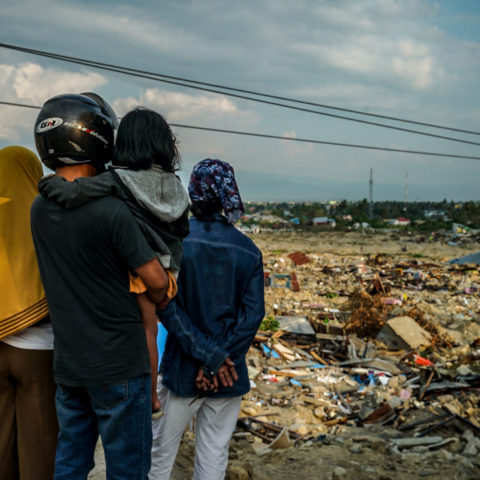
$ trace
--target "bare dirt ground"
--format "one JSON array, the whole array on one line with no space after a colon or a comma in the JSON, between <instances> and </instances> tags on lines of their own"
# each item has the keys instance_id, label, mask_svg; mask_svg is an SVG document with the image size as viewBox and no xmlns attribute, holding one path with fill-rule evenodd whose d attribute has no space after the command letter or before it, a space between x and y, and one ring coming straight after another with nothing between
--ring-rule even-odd
<instances>
[{"instance_id":1,"label":"bare dirt ground","mask_svg":"<svg viewBox=\"0 0 480 480\"><path fill-rule=\"evenodd\" d=\"M289 231L285 232L280 231L276 232L266 232L250 236L263 252L279 252L288 253L298 250L307 253L340 255L354 255L360 258L369 255L388 255L393 259L397 257L408 257L427 258L439 261L450 259L480 251L480 240L470 241L463 244L459 241L456 246L448 245L449 237L439 237L438 241L429 239L427 235L412 234L392 232L388 233L334 232L323 232L314 233Z\"/></svg>"},{"instance_id":2,"label":"bare dirt ground","mask_svg":"<svg viewBox=\"0 0 480 480\"><path fill-rule=\"evenodd\" d=\"M450 444L438 449L430 449L426 446L402 450L392 447L391 439L398 436L398 432L386 425L373 425L367 428L354 426L337 425L318 437L281 450L269 450L259 439L240 432L232 438L226 479L234 480L299 480L303 479L350 480L379 480L450 479L467 480L480 479L480 462L477 455L466 455L460 439L460 433L449 429L437 429L434 434L453 439ZM369 255L380 255L391 260L406 259L440 262L480 251L480 242L478 236L450 245L451 237L445 237L435 240L417 235L391 233L379 234L352 232L342 233L332 232L310 233L280 232L266 232L250 236L262 251L266 260L271 263L273 258L297 251L319 256L326 261L330 258L338 260L344 257L352 257L361 262ZM178 453L172 479L177 480L192 478L194 451L194 434L187 430ZM90 480L106 479L102 450L98 447L96 457L96 466L89 476ZM298 409L291 409L291 417L298 415ZM446 293L442 293L438 302L444 302ZM267 311L271 310L271 305L267 305ZM480 319L472 319L480 324ZM250 402L246 397L244 404ZM290 414L284 410L283 415ZM266 302L270 302L268 295Z\"/></svg>"}]
</instances>

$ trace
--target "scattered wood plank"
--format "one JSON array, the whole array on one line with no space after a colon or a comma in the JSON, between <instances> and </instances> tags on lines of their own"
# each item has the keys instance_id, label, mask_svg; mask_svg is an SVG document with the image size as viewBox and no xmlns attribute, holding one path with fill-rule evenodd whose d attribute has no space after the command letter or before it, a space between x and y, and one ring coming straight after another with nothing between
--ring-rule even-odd
<instances>
[{"instance_id":1,"label":"scattered wood plank","mask_svg":"<svg viewBox=\"0 0 480 480\"><path fill-rule=\"evenodd\" d=\"M292 361L296 359L295 353L291 350L280 343L276 343L272 345L272 349L278 353L283 359L288 361Z\"/></svg>"},{"instance_id":2,"label":"scattered wood plank","mask_svg":"<svg viewBox=\"0 0 480 480\"><path fill-rule=\"evenodd\" d=\"M430 384L434 376L434 370L432 370L429 375L426 381L421 387L418 394L418 399L421 400L422 400L426 392L426 391Z\"/></svg>"},{"instance_id":3,"label":"scattered wood plank","mask_svg":"<svg viewBox=\"0 0 480 480\"><path fill-rule=\"evenodd\" d=\"M309 352L315 360L316 360L322 364L328 366L329 364L313 350L309 350L311 351Z\"/></svg>"}]
</instances>

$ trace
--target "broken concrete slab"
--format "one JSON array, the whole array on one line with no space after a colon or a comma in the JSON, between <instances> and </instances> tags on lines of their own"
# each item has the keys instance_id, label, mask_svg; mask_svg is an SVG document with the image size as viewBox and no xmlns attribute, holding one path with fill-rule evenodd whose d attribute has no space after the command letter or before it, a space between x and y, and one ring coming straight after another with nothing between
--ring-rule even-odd
<instances>
[{"instance_id":1,"label":"broken concrete slab","mask_svg":"<svg viewBox=\"0 0 480 480\"><path fill-rule=\"evenodd\" d=\"M422 446L434 445L439 443L443 441L443 437L439 436L434 436L430 437L423 437L396 439L392 439L391 442L400 449L406 448L410 448Z\"/></svg>"},{"instance_id":2,"label":"broken concrete slab","mask_svg":"<svg viewBox=\"0 0 480 480\"><path fill-rule=\"evenodd\" d=\"M388 320L376 338L392 348L403 349L415 349L430 344L431 340L431 335L417 324L414 319L408 316L399 316Z\"/></svg>"},{"instance_id":3,"label":"broken concrete slab","mask_svg":"<svg viewBox=\"0 0 480 480\"><path fill-rule=\"evenodd\" d=\"M306 316L277 316L276 319L279 324L279 328L283 331L299 334L310 335L315 335L315 332Z\"/></svg>"},{"instance_id":4,"label":"broken concrete slab","mask_svg":"<svg viewBox=\"0 0 480 480\"><path fill-rule=\"evenodd\" d=\"M272 441L268 447L268 448L273 449L284 449L288 448L293 445L293 443L289 436L288 430L287 426L284 426L283 428L276 438Z\"/></svg>"}]
</instances>

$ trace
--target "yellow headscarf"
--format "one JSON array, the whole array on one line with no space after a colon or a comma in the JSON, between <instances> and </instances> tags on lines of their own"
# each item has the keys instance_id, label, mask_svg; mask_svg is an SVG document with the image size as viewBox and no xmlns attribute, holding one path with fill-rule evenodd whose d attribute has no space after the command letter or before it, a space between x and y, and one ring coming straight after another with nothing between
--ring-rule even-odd
<instances>
[{"instance_id":1,"label":"yellow headscarf","mask_svg":"<svg viewBox=\"0 0 480 480\"><path fill-rule=\"evenodd\" d=\"M48 310L37 264L30 228L30 207L38 193L37 184L42 175L42 168L38 157L31 151L22 147L13 146L0 149L0 338L16 333L44 318L48 314Z\"/></svg>"}]
</instances>

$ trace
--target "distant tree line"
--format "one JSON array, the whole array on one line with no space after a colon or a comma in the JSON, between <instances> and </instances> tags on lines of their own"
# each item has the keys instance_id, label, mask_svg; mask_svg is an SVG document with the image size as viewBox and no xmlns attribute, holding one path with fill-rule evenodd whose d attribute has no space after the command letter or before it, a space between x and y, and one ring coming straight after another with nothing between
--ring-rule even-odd
<instances>
[{"instance_id":1,"label":"distant tree line","mask_svg":"<svg viewBox=\"0 0 480 480\"><path fill-rule=\"evenodd\" d=\"M408 218L411 222L410 228L414 228L419 230L430 231L450 228L454 222L475 229L480 228L480 201L455 202L444 200L440 202L410 202L388 201L373 202L371 206L366 198L359 201L352 202L344 200L337 202L269 202L248 202L246 214L266 214L273 215L286 220L298 219L298 226L310 226L315 217L327 217L334 219L338 228L350 226L354 223L366 223L375 228L380 228L388 226L387 219Z\"/></svg>"}]
</instances>

